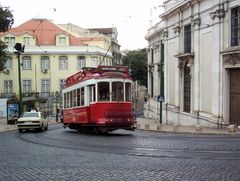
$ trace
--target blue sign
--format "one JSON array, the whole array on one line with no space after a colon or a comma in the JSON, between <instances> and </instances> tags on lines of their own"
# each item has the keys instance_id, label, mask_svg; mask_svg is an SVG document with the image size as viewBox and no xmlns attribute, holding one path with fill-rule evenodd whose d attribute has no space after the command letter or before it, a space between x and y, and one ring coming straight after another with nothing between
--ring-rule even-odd
<instances>
[{"instance_id":1,"label":"blue sign","mask_svg":"<svg viewBox=\"0 0 240 181\"><path fill-rule=\"evenodd\" d=\"M8 104L7 107L8 115L8 119L11 120L15 118L18 118L19 116L19 107L18 103L10 103L12 104Z\"/></svg>"},{"instance_id":2,"label":"blue sign","mask_svg":"<svg viewBox=\"0 0 240 181\"><path fill-rule=\"evenodd\" d=\"M158 95L158 99L157 97L158 101L159 102L164 102L164 96Z\"/></svg>"}]
</instances>

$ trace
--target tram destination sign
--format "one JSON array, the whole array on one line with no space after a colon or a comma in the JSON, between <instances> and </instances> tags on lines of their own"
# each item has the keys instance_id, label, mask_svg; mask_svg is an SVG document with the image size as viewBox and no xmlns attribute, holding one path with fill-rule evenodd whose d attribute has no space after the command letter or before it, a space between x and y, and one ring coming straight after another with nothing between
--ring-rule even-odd
<instances>
[{"instance_id":1,"label":"tram destination sign","mask_svg":"<svg viewBox=\"0 0 240 181\"><path fill-rule=\"evenodd\" d=\"M99 70L102 72L120 72L128 74L128 67L126 66L99 66Z\"/></svg>"}]
</instances>

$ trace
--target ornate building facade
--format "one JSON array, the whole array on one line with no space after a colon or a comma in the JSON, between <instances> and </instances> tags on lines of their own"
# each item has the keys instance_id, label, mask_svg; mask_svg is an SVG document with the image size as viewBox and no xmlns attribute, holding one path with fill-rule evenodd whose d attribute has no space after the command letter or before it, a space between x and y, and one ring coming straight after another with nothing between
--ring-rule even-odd
<instances>
[{"instance_id":1,"label":"ornate building facade","mask_svg":"<svg viewBox=\"0 0 240 181\"><path fill-rule=\"evenodd\" d=\"M152 73L151 69L157 70L156 64L151 66L150 60L159 61L158 57L153 58L158 49L153 47L151 42L155 39L159 39L163 41L164 45L164 94L163 123L167 124L190 125L188 126L200 125L208 127L223 127L232 124L240 126L240 63L239 59L240 55L240 0L169 0L164 2L164 13L160 15L161 21L160 26L154 29L156 25L150 28L146 38L149 43L149 66L149 82L148 89L149 97L148 102L145 106L145 116L154 118L158 118L158 109L153 105L158 103L155 97L159 94L158 77L156 71Z\"/></svg>"}]
</instances>

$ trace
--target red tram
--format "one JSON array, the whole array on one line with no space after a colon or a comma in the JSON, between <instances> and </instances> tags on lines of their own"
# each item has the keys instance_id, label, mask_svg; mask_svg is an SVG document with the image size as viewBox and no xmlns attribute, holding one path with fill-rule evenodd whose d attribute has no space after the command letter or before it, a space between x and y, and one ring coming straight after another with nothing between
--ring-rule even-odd
<instances>
[{"instance_id":1,"label":"red tram","mask_svg":"<svg viewBox=\"0 0 240 181\"><path fill-rule=\"evenodd\" d=\"M124 66L99 66L95 69L81 71L67 78L65 87L62 91L63 95L63 121L64 127L68 127L72 129L95 132L110 132L118 129L135 130L135 118L132 106L131 95L131 86L132 80L128 71L128 67Z\"/></svg>"}]
</instances>

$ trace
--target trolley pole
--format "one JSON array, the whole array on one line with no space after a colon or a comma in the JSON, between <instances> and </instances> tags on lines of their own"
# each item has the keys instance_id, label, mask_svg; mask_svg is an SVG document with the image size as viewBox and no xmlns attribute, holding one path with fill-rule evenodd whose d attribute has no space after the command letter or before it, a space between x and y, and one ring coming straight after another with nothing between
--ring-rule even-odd
<instances>
[{"instance_id":1,"label":"trolley pole","mask_svg":"<svg viewBox=\"0 0 240 181\"><path fill-rule=\"evenodd\" d=\"M160 68L160 101L159 99L160 103L160 124L162 124L162 105L164 101L164 45L161 39L161 53Z\"/></svg>"}]
</instances>

